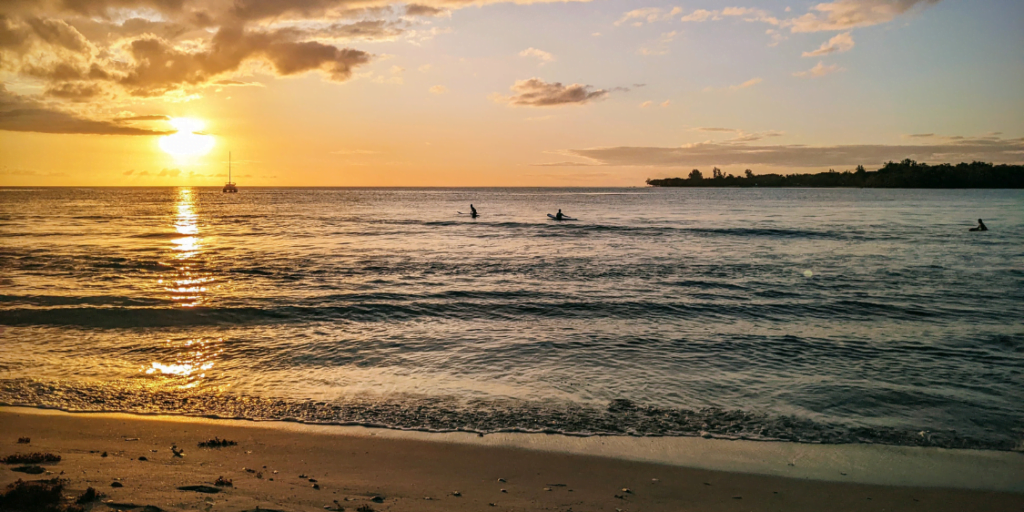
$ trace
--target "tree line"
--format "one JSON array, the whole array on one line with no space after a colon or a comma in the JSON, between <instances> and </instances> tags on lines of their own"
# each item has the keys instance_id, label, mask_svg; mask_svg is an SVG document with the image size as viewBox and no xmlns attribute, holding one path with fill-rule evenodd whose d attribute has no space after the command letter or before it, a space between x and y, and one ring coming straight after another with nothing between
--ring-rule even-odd
<instances>
[{"instance_id":1,"label":"tree line","mask_svg":"<svg viewBox=\"0 0 1024 512\"><path fill-rule=\"evenodd\" d=\"M983 162L931 165L908 159L898 162L889 162L876 171L868 171L861 165L854 171L837 172L832 170L815 174L755 174L748 168L742 176L727 175L715 166L710 177L705 177L699 169L693 169L686 178L646 179L648 185L662 187L846 187L881 188L1024 188L1024 165L993 164Z\"/></svg>"}]
</instances>

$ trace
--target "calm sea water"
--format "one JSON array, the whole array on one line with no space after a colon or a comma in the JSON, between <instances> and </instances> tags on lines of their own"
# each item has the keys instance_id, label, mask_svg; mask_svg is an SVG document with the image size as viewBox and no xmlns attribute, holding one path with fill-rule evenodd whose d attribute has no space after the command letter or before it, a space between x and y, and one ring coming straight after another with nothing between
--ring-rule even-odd
<instances>
[{"instance_id":1,"label":"calm sea water","mask_svg":"<svg viewBox=\"0 0 1024 512\"><path fill-rule=\"evenodd\" d=\"M205 188L101 189L6 189L0 189L0 402L81 410L143 411L485 432L513 430L652 435L705 435L819 442L863 442L1020 450L1024 426L1024 191L801 190L795 189L244 189L236 196ZM579 221L557 223L545 217L559 208ZM477 220L459 214L472 202L482 214ZM967 232L981 216L991 231Z\"/></svg>"}]
</instances>

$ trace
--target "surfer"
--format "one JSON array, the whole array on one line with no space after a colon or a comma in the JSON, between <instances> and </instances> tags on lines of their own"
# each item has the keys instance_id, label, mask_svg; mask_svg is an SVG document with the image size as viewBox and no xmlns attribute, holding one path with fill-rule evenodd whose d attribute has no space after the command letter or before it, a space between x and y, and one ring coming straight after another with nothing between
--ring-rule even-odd
<instances>
[{"instance_id":1,"label":"surfer","mask_svg":"<svg viewBox=\"0 0 1024 512\"><path fill-rule=\"evenodd\" d=\"M471 203L470 208L471 210L470 214L472 218L476 218L478 215L477 211L473 205Z\"/></svg>"},{"instance_id":2,"label":"surfer","mask_svg":"<svg viewBox=\"0 0 1024 512\"><path fill-rule=\"evenodd\" d=\"M563 214L561 210L562 209L559 209L555 217L556 220L562 220L563 218Z\"/></svg>"},{"instance_id":3,"label":"surfer","mask_svg":"<svg viewBox=\"0 0 1024 512\"><path fill-rule=\"evenodd\" d=\"M986 231L988 230L984 223L983 223L982 219L978 219L978 226L975 227L970 229L969 231Z\"/></svg>"}]
</instances>

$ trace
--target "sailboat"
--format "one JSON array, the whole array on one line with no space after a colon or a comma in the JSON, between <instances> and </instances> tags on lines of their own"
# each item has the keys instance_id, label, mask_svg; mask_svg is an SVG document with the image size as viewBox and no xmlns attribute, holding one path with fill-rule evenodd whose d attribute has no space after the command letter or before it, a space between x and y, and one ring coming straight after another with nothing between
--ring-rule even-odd
<instances>
[{"instance_id":1,"label":"sailboat","mask_svg":"<svg viewBox=\"0 0 1024 512\"><path fill-rule=\"evenodd\" d=\"M222 189L222 193L237 193L238 191L236 184L231 181L231 154L229 151L229 180Z\"/></svg>"}]
</instances>

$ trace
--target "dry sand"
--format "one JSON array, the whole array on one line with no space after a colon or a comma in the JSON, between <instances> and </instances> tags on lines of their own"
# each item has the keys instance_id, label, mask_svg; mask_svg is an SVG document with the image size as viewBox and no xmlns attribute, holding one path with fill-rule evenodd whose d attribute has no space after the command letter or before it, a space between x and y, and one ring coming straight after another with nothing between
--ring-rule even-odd
<instances>
[{"instance_id":1,"label":"dry sand","mask_svg":"<svg viewBox=\"0 0 1024 512\"><path fill-rule=\"evenodd\" d=\"M1024 511L1024 493L859 484L707 470L612 458L514 448L397 438L393 436L347 435L326 428L305 431L255 423L170 419L108 414L57 414L14 408L0 408L0 456L38 451L59 454L64 460L44 466L51 474L31 476L0 468L0 487L20 479L67 478L69 497L93 486L106 496L86 509L98 511L136 510L148 505L167 510L240 511L257 508L290 511L355 510L366 505L377 511L646 511L1016 511ZM179 486L210 485L221 475L234 483L215 494L178 490ZM198 448L197 443L216 437L237 441L237 446L213 449ZM172 444L184 450L182 458L172 456ZM17 444L18 437L31 437L31 444ZM1012 458L1009 467L1023 467Z\"/></svg>"}]
</instances>

